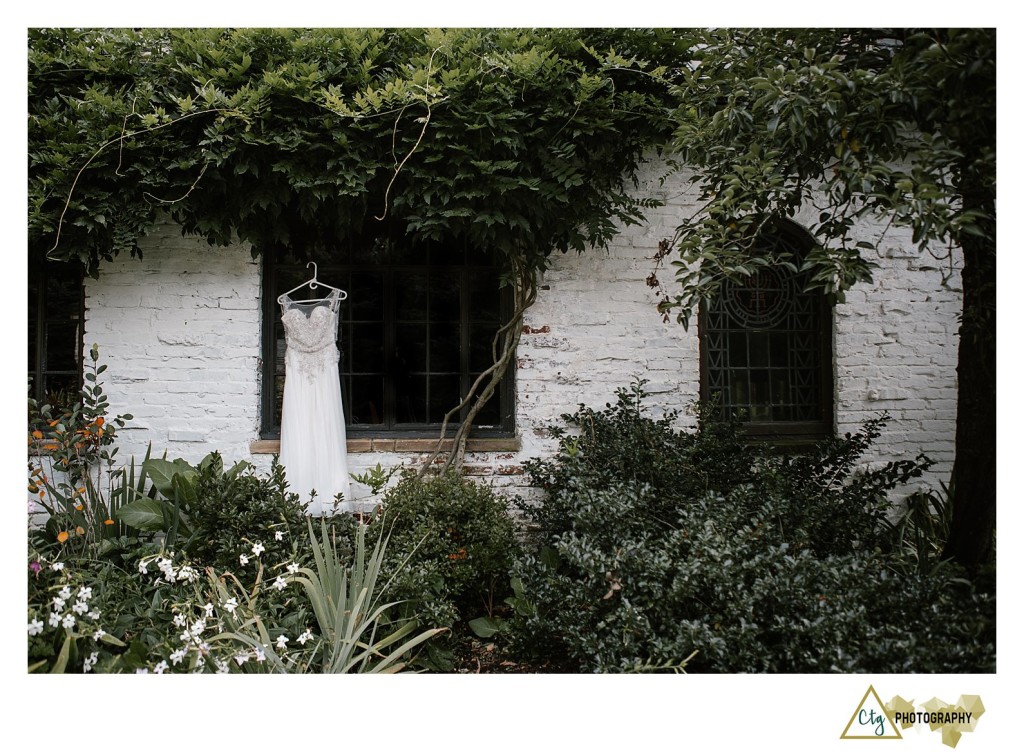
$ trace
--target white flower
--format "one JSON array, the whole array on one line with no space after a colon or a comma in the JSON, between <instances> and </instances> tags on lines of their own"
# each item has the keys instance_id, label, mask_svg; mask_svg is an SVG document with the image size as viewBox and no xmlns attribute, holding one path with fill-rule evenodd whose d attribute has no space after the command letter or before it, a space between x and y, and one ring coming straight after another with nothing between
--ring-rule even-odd
<instances>
[{"instance_id":1,"label":"white flower","mask_svg":"<svg viewBox=\"0 0 1024 753\"><path fill-rule=\"evenodd\" d=\"M59 611L63 609L66 603L66 600L58 596L54 597L52 602L55 611Z\"/></svg>"},{"instance_id":2,"label":"white flower","mask_svg":"<svg viewBox=\"0 0 1024 753\"><path fill-rule=\"evenodd\" d=\"M192 636L197 637L201 634L206 630L206 626L205 619L200 618L191 625L190 632Z\"/></svg>"},{"instance_id":3,"label":"white flower","mask_svg":"<svg viewBox=\"0 0 1024 753\"><path fill-rule=\"evenodd\" d=\"M60 571L64 569L65 565L63 562L55 562L51 564L51 569L54 571Z\"/></svg>"},{"instance_id":4,"label":"white flower","mask_svg":"<svg viewBox=\"0 0 1024 753\"><path fill-rule=\"evenodd\" d=\"M168 663L164 660L161 660L154 668L154 672L157 674L163 674L169 667Z\"/></svg>"},{"instance_id":5,"label":"white flower","mask_svg":"<svg viewBox=\"0 0 1024 753\"><path fill-rule=\"evenodd\" d=\"M148 574L148 564L145 560L140 560L138 567L140 574Z\"/></svg>"},{"instance_id":6,"label":"white flower","mask_svg":"<svg viewBox=\"0 0 1024 753\"><path fill-rule=\"evenodd\" d=\"M89 617L94 620L98 620L101 614L99 610L91 610L88 614Z\"/></svg>"},{"instance_id":7,"label":"white flower","mask_svg":"<svg viewBox=\"0 0 1024 753\"><path fill-rule=\"evenodd\" d=\"M260 542L253 545L252 550L253 555L258 557L265 549L264 545Z\"/></svg>"},{"instance_id":8,"label":"white flower","mask_svg":"<svg viewBox=\"0 0 1024 753\"><path fill-rule=\"evenodd\" d=\"M284 532L279 530L275 532L275 540L278 541L282 541L284 537Z\"/></svg>"},{"instance_id":9,"label":"white flower","mask_svg":"<svg viewBox=\"0 0 1024 753\"><path fill-rule=\"evenodd\" d=\"M247 565L249 561L249 557L245 554L244 553L240 555L239 559L240 563L242 566Z\"/></svg>"},{"instance_id":10,"label":"white flower","mask_svg":"<svg viewBox=\"0 0 1024 753\"><path fill-rule=\"evenodd\" d=\"M201 656L205 656L209 654L211 648L208 642L201 642L197 647L197 651Z\"/></svg>"},{"instance_id":11,"label":"white flower","mask_svg":"<svg viewBox=\"0 0 1024 753\"><path fill-rule=\"evenodd\" d=\"M72 608L73 611L80 615L85 614L89 609L88 604L83 601L76 601Z\"/></svg>"},{"instance_id":12,"label":"white flower","mask_svg":"<svg viewBox=\"0 0 1024 753\"><path fill-rule=\"evenodd\" d=\"M185 648L181 648L171 653L170 656L171 662L176 665L180 663L184 658L187 652Z\"/></svg>"},{"instance_id":13,"label":"white flower","mask_svg":"<svg viewBox=\"0 0 1024 753\"><path fill-rule=\"evenodd\" d=\"M48 622L51 627L58 627L61 622L61 616L59 612L53 611L49 617Z\"/></svg>"},{"instance_id":14,"label":"white flower","mask_svg":"<svg viewBox=\"0 0 1024 753\"><path fill-rule=\"evenodd\" d=\"M61 623L63 627L70 630L74 627L76 621L74 616L68 613L63 619Z\"/></svg>"},{"instance_id":15,"label":"white flower","mask_svg":"<svg viewBox=\"0 0 1024 753\"><path fill-rule=\"evenodd\" d=\"M172 561L162 557L158 562L158 567L164 575L164 580L169 583L176 583L176 576Z\"/></svg>"},{"instance_id":16,"label":"white flower","mask_svg":"<svg viewBox=\"0 0 1024 753\"><path fill-rule=\"evenodd\" d=\"M28 623L28 635L36 635L40 634L43 630L44 626L43 622L35 618L32 622Z\"/></svg>"},{"instance_id":17,"label":"white flower","mask_svg":"<svg viewBox=\"0 0 1024 753\"><path fill-rule=\"evenodd\" d=\"M179 637L180 641L187 644L191 641L193 637L190 632L186 631L181 633Z\"/></svg>"},{"instance_id":18,"label":"white flower","mask_svg":"<svg viewBox=\"0 0 1024 753\"><path fill-rule=\"evenodd\" d=\"M294 574L298 572L300 568L297 563L292 563L287 566L287 569L290 574Z\"/></svg>"},{"instance_id":19,"label":"white flower","mask_svg":"<svg viewBox=\"0 0 1024 753\"><path fill-rule=\"evenodd\" d=\"M58 595L62 600L66 600L70 599L71 591L69 587L66 584L60 591Z\"/></svg>"},{"instance_id":20,"label":"white flower","mask_svg":"<svg viewBox=\"0 0 1024 753\"><path fill-rule=\"evenodd\" d=\"M236 662L240 666L246 662L249 658L248 652L239 652L233 657Z\"/></svg>"},{"instance_id":21,"label":"white flower","mask_svg":"<svg viewBox=\"0 0 1024 753\"><path fill-rule=\"evenodd\" d=\"M173 624L179 628L183 627L186 623L186 619L184 615L180 613L176 613L173 618Z\"/></svg>"},{"instance_id":22,"label":"white flower","mask_svg":"<svg viewBox=\"0 0 1024 753\"><path fill-rule=\"evenodd\" d=\"M231 597L228 601L224 603L223 608L230 613L234 613L238 606L236 597Z\"/></svg>"},{"instance_id":23,"label":"white flower","mask_svg":"<svg viewBox=\"0 0 1024 753\"><path fill-rule=\"evenodd\" d=\"M287 583L282 576L278 576L273 583L273 587L279 590L283 590L287 587Z\"/></svg>"},{"instance_id":24,"label":"white flower","mask_svg":"<svg viewBox=\"0 0 1024 753\"><path fill-rule=\"evenodd\" d=\"M253 649L254 656L257 662L264 662L266 657L265 658L265 653L262 647L258 646Z\"/></svg>"},{"instance_id":25,"label":"white flower","mask_svg":"<svg viewBox=\"0 0 1024 753\"><path fill-rule=\"evenodd\" d=\"M208 602L204 605L203 609L205 610L205 614L206 618L212 618L214 615L214 605Z\"/></svg>"},{"instance_id":26,"label":"white flower","mask_svg":"<svg viewBox=\"0 0 1024 753\"><path fill-rule=\"evenodd\" d=\"M276 643L277 648L281 650L286 650L287 644L289 641L288 637L282 634L277 638Z\"/></svg>"},{"instance_id":27,"label":"white flower","mask_svg":"<svg viewBox=\"0 0 1024 753\"><path fill-rule=\"evenodd\" d=\"M149 672L148 668L138 668L135 673L136 674L148 674Z\"/></svg>"},{"instance_id":28,"label":"white flower","mask_svg":"<svg viewBox=\"0 0 1024 753\"><path fill-rule=\"evenodd\" d=\"M188 565L183 565L177 572L178 579L187 583L195 582L198 578L198 574L195 569Z\"/></svg>"},{"instance_id":29,"label":"white flower","mask_svg":"<svg viewBox=\"0 0 1024 753\"><path fill-rule=\"evenodd\" d=\"M83 662L83 671L87 673L91 671L92 667L97 663L98 659L98 652L92 652Z\"/></svg>"},{"instance_id":30,"label":"white flower","mask_svg":"<svg viewBox=\"0 0 1024 753\"><path fill-rule=\"evenodd\" d=\"M79 590L78 594L78 598L83 601L87 601L91 598L92 594L92 587L82 586Z\"/></svg>"},{"instance_id":31,"label":"white flower","mask_svg":"<svg viewBox=\"0 0 1024 753\"><path fill-rule=\"evenodd\" d=\"M107 633L102 629L97 629L92 636L94 641L98 641L102 639Z\"/></svg>"},{"instance_id":32,"label":"white flower","mask_svg":"<svg viewBox=\"0 0 1024 753\"><path fill-rule=\"evenodd\" d=\"M313 637L311 630L307 629L297 639L299 643L304 645L307 641L312 639Z\"/></svg>"},{"instance_id":33,"label":"white flower","mask_svg":"<svg viewBox=\"0 0 1024 753\"><path fill-rule=\"evenodd\" d=\"M215 659L215 664L217 668L217 674L225 674L230 672L229 666L227 662L219 659Z\"/></svg>"}]
</instances>

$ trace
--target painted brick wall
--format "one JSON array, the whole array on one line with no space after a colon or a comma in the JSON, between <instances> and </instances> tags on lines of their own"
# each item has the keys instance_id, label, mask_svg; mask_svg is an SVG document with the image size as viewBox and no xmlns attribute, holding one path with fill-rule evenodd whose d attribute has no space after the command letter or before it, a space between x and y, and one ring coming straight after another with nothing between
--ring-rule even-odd
<instances>
[{"instance_id":1,"label":"painted brick wall","mask_svg":"<svg viewBox=\"0 0 1024 753\"><path fill-rule=\"evenodd\" d=\"M113 410L134 413L133 429L123 432L123 453L141 455L151 440L155 451L194 460L216 448L230 461L246 458L267 469L271 456L249 452L259 427L260 269L246 247L211 248L202 240L183 238L175 226L165 225L141 243L146 256L105 265L98 280L87 283L87 343L97 342L109 367L107 383ZM656 296L645 284L659 240L670 236L680 219L695 211L695 193L682 175L662 184L660 165L653 165L638 192L664 200L665 205L649 212L647 225L625 228L608 249L556 256L544 277L537 303L527 313L516 369L518 452L468 454L468 471L511 493L535 499L522 474L522 460L549 453L554 446L546 428L581 402L600 407L637 376L647 378L652 407L686 410L699 391L698 344L696 329L663 322L655 310ZM957 328L960 295L958 270L914 249L906 232L866 223L858 229L863 239L881 240L874 282L854 288L834 312L834 339L837 429L854 431L861 421L885 409L894 417L877 447L877 458L911 457L923 451L939 462L926 483L945 478L951 467L955 432ZM349 470L417 463L421 455L400 453L351 453ZM810 222L813 208L796 221ZM672 273L661 271L666 284Z\"/></svg>"},{"instance_id":2,"label":"painted brick wall","mask_svg":"<svg viewBox=\"0 0 1024 753\"><path fill-rule=\"evenodd\" d=\"M260 266L253 261L247 247L213 248L201 239L182 237L179 227L166 223L142 241L143 259L122 258L101 267L99 280L86 280L86 344L98 343L102 362L109 364L105 382L113 413L130 412L135 418L121 434L121 454L142 457L150 441L156 454L168 450L168 456L197 460L213 449L220 449L227 459L247 457L258 419L258 370L260 351Z\"/></svg>"}]
</instances>

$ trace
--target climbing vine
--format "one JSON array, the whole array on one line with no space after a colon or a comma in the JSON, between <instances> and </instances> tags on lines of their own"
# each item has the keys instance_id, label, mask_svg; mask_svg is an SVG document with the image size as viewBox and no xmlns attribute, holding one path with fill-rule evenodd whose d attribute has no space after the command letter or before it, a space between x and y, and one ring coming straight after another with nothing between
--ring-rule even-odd
<instances>
[{"instance_id":1,"label":"climbing vine","mask_svg":"<svg viewBox=\"0 0 1024 753\"><path fill-rule=\"evenodd\" d=\"M501 255L520 304L495 349L495 370L483 377L473 416L507 367L524 311L535 296L535 277L552 252L604 247L621 226L640 222L643 210L656 203L627 193L645 156L671 134L666 82L674 73L663 61L687 60L685 36L669 30L471 29L437 30L415 29L37 29L29 31L29 254L81 262L90 274L120 253L140 255L139 242L162 213L215 246L249 241L255 255L271 247L300 259L326 253L352 239L398 230L413 246L422 241L452 241Z\"/></svg>"}]
</instances>

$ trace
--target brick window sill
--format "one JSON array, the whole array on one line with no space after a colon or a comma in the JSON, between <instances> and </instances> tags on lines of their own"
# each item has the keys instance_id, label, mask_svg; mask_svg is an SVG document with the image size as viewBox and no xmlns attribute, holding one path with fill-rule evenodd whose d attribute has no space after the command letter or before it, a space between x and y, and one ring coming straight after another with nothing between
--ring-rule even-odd
<instances>
[{"instance_id":1,"label":"brick window sill","mask_svg":"<svg viewBox=\"0 0 1024 753\"><path fill-rule=\"evenodd\" d=\"M350 454L382 452L413 453L423 453L432 451L437 446L437 440L428 438L403 438L399 437L383 438L355 438L347 440L347 451ZM470 438L467 442L467 452L517 452L520 448L520 440L515 437L485 437L481 438ZM255 454L278 454L280 450L280 440L258 440L250 443L250 453ZM451 449L452 440L445 440L443 449Z\"/></svg>"}]
</instances>

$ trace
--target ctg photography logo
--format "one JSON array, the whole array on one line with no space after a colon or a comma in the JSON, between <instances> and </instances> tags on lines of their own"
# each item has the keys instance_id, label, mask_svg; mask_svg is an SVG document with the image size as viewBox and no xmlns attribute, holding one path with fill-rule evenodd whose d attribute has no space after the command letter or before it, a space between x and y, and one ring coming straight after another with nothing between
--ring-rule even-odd
<instances>
[{"instance_id":1,"label":"ctg photography logo","mask_svg":"<svg viewBox=\"0 0 1024 753\"><path fill-rule=\"evenodd\" d=\"M903 732L917 725L931 732L940 732L942 744L955 748L965 732L975 732L978 721L985 711L980 695L961 695L955 705L936 698L915 706L913 700L905 700L899 694L884 704L873 686L869 686L840 737L845 740L903 739Z\"/></svg>"}]
</instances>

